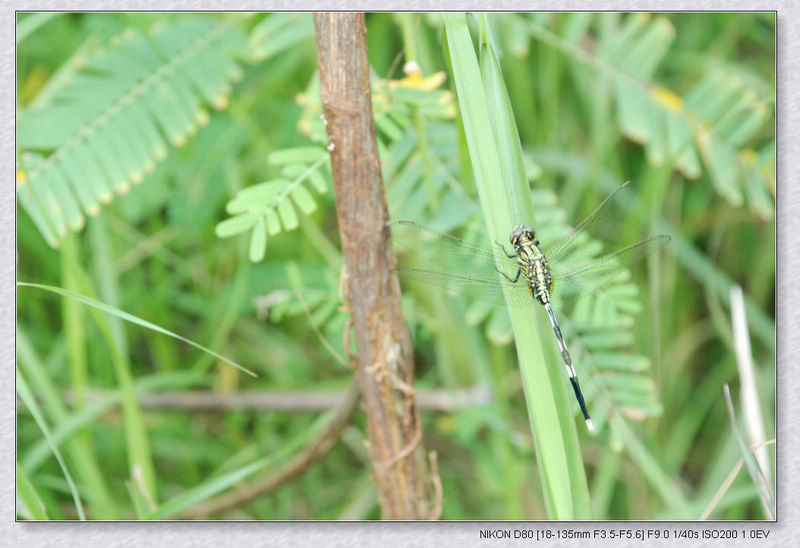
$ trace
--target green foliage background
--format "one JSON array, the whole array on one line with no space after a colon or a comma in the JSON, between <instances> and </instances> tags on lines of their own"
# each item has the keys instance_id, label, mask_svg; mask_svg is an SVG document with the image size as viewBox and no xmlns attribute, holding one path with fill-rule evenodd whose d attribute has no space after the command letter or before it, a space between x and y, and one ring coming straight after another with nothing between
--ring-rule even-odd
<instances>
[{"instance_id":1,"label":"green foliage background","mask_svg":"<svg viewBox=\"0 0 800 548\"><path fill-rule=\"evenodd\" d=\"M77 301L28 287L18 288L18 516L27 519L99 519L172 518L236 484L272 474L300 450L327 417L317 411L160 409L141 406L137 399L147 392L343 391L352 376L342 341L347 319L339 299L340 252L317 85L311 14L21 14L18 19L18 279L79 293L205 346L259 374L253 379L208 353ZM489 14L489 34L512 106L542 241L559 237L624 180L636 179L637 199L607 236L622 242L660 231L673 237L670 247L616 285L614 308L592 301L578 303L563 322L599 433L579 435L594 519L695 519L709 509L715 519L764 519L762 486L743 470L727 483L743 453L724 404L722 385L731 384L739 419L742 413L729 295L732 283L743 288L761 410L768 440L775 436L775 66L775 17L773 13L669 14ZM428 288L408 287L403 298L417 351L417 391L467 389L486 396L450 412L422 411L426 448L437 451L443 490L443 519L543 519L547 514L506 310L451 297ZM485 233L456 98L441 17L436 14L367 14L375 111L390 215L469 235ZM278 490L215 518L276 519L376 519L379 515L366 454L363 417L358 416L324 460ZM774 491L774 445L769 445L768 487ZM403 64L413 58L422 74L403 75Z\"/></svg>"}]
</instances>

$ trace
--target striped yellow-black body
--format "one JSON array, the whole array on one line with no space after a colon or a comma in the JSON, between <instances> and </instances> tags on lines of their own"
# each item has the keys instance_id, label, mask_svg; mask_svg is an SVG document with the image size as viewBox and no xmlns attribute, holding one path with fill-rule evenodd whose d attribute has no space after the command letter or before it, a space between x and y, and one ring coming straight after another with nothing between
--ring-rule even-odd
<instances>
[{"instance_id":1,"label":"striped yellow-black body","mask_svg":"<svg viewBox=\"0 0 800 548\"><path fill-rule=\"evenodd\" d=\"M572 361L550 303L550 298L553 288L553 277L547 258L540 248L540 243L536 238L534 230L530 227L522 226L516 226L510 237L510 243L514 248L519 269L513 282L518 281L519 275L523 276L533 298L545 307L558 343L560 352L576 397L588 428L590 432L594 430L578 381L577 375L573 366ZM510 257L514 256L506 253Z\"/></svg>"},{"instance_id":2,"label":"striped yellow-black body","mask_svg":"<svg viewBox=\"0 0 800 548\"><path fill-rule=\"evenodd\" d=\"M535 239L533 230L528 227L517 227L512 235L511 242L515 249L517 261L521 272L524 277L533 297L544 306L550 302L550 297L553 287L552 274L546 257L538 246L539 242Z\"/></svg>"}]
</instances>

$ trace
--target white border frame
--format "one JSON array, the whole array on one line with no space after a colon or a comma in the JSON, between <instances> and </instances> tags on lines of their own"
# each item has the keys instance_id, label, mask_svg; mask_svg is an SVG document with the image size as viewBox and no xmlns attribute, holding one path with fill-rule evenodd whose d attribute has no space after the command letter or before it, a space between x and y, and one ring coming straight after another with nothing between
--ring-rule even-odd
<instances>
[{"instance_id":1,"label":"white border frame","mask_svg":"<svg viewBox=\"0 0 800 548\"><path fill-rule=\"evenodd\" d=\"M709 11L745 11L778 10L777 70L778 189L777 212L777 387L778 409L777 436L778 522L667 522L619 522L583 523L535 522L525 523L461 522L403 523L381 522L338 523L324 522L111 522L15 522L15 401L14 384L15 336L16 202L14 186L9 183L0 201L0 243L2 283L0 287L0 338L0 358L8 382L0 397L3 412L0 427L3 508L8 510L0 528L0 536L8 546L77 546L83 548L117 546L168 546L178 548L209 545L352 546L390 545L423 547L534 544L530 539L480 539L480 530L640 530L740 530L769 532L768 540L696 540L649 542L631 539L537 541L535 545L640 547L652 544L659 546L714 546L726 544L772 546L793 544L800 535L797 487L800 473L799 438L791 417L800 416L799 379L788 370L800 354L800 288L800 256L796 242L800 234L800 183L797 166L800 150L797 121L800 114L800 78L797 67L800 50L800 4L793 0L683 0L668 2L653 0L552 0L461 2L457 0L386 2L307 1L179 0L125 0L65 2L46 1L4 2L0 26L2 101L0 105L0 148L9 182L15 180L15 11L56 10L139 11L186 10L244 11L315 10L464 11L471 10L526 11L532 10Z\"/></svg>"}]
</instances>

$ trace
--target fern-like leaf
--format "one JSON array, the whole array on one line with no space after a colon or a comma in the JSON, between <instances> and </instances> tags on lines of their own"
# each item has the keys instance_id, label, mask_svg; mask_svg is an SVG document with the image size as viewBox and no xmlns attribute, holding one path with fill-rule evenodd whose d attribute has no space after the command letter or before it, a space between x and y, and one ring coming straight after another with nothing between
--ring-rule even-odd
<instances>
[{"instance_id":1,"label":"fern-like leaf","mask_svg":"<svg viewBox=\"0 0 800 548\"><path fill-rule=\"evenodd\" d=\"M268 237L297 228L300 224L296 207L304 214L311 214L317 207L315 199L302 183L310 183L317 192L323 195L327 190L328 186L324 176L320 173L320 169L330 161L325 148L312 146L287 149L273 152L268 160L271 164L283 166L281 170L284 177L259 183L241 190L226 206L226 211L232 216L216 225L217 237L226 238L251 230L249 258L253 262L259 262L264 258Z\"/></svg>"},{"instance_id":2,"label":"fern-like leaf","mask_svg":"<svg viewBox=\"0 0 800 548\"><path fill-rule=\"evenodd\" d=\"M312 213L317 206L313 196L304 183L308 182L317 193L326 193L329 183L321 168L328 164L326 124L319 99L318 79L314 76L305 92L297 100L303 108L297 128L317 145L273 151L268 158L269 163L280 166L283 177L260 183L242 190L227 204L226 211L233 216L217 224L217 236L229 237L251 230L250 260L256 263L264 258L268 236L295 229L299 222L296 207L304 214ZM422 173L419 162L408 157L418 146L417 136L412 126L415 113L430 119L452 119L455 115L452 93L438 89L443 81L443 73L424 78L418 73L413 73L401 80L376 80L373 85L373 105L379 140L379 150L387 179L405 178L408 184L417 187L417 197ZM437 154L437 163L455 163L457 154L454 143L456 132L450 132L446 143L448 159L444 160ZM394 182L389 193L395 195L405 185ZM449 168L445 168L439 182L452 177ZM438 145L443 142L432 133L430 141ZM396 200L390 195L388 202L394 205L405 200ZM460 204L464 201L448 200L448 203ZM462 208L469 213L475 209Z\"/></svg>"},{"instance_id":3,"label":"fern-like leaf","mask_svg":"<svg viewBox=\"0 0 800 548\"><path fill-rule=\"evenodd\" d=\"M87 58L80 70L51 95L46 103L19 113L19 146L23 150L17 180L19 200L48 243L55 248L68 230L80 231L85 221L84 215L97 216L102 205L112 201L114 193L125 194L132 184L140 183L168 153L167 142L179 147L209 119L205 104L221 110L227 105L232 82L242 77L242 70L237 62L246 52L246 36L234 26L238 18L223 20L192 16L158 26L148 36L130 30L111 42L112 46Z\"/></svg>"},{"instance_id":4,"label":"fern-like leaf","mask_svg":"<svg viewBox=\"0 0 800 548\"><path fill-rule=\"evenodd\" d=\"M594 17L610 18L603 24L612 26L616 31L604 33L594 50L576 45L583 39L592 44L587 22L581 25L566 24L562 35L555 34L534 18L528 19L527 27L532 36L562 51L577 61L593 69L611 84L619 127L624 135L644 146L648 162L655 166L671 164L687 178L694 179L700 177L704 164L718 193L732 205L741 206L747 197L749 207L765 219L774 216L774 202L769 191L774 188L774 159L752 151L754 139L772 115L770 99L764 99L759 91L768 87L751 75L747 78L723 66L708 70L683 96L654 81L654 74L674 39L675 31L667 16L638 13L627 16L618 23L619 14L599 14ZM586 14L572 14L565 17L584 18Z\"/></svg>"}]
</instances>

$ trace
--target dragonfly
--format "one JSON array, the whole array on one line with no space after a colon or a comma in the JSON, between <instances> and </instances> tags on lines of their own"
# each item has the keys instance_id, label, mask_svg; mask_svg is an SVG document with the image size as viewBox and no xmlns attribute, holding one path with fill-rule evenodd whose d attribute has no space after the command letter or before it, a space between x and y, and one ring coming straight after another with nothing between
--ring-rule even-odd
<instances>
[{"instance_id":1,"label":"dragonfly","mask_svg":"<svg viewBox=\"0 0 800 548\"><path fill-rule=\"evenodd\" d=\"M591 258L581 251L594 233L615 232L621 215L632 199L631 181L627 181L604 199L589 216L576 226L572 232L547 247L542 245L533 226L517 225L509 235L510 250L499 241L492 247L469 242L457 237L411 221L393 222L393 232L403 240L428 240L421 253L415 254L422 264L418 266L404 266L393 269L399 277L441 286L451 292L512 306L542 305L547 312L568 377L588 430L593 433L594 428L570 354L552 306L552 296L556 290L566 298L575 297L584 292L602 294L602 287L619 274L622 268L665 246L671 238L666 235L652 236L602 256ZM457 265L453 271L441 271L441 263L455 261Z\"/></svg>"}]
</instances>

